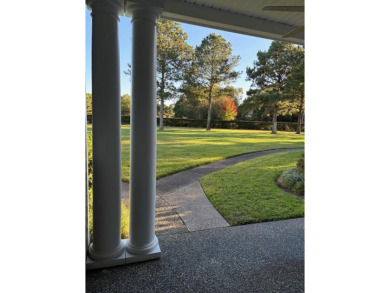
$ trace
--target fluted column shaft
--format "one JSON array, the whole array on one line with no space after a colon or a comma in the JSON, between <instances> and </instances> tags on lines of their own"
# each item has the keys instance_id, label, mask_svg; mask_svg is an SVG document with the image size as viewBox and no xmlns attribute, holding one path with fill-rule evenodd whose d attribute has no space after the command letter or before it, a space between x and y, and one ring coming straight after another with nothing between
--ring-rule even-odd
<instances>
[{"instance_id":1,"label":"fluted column shaft","mask_svg":"<svg viewBox=\"0 0 390 293\"><path fill-rule=\"evenodd\" d=\"M95 260L112 260L122 254L124 248L121 242L121 136L120 81L118 26L118 11L123 8L122 0L91 0L86 2L92 9L92 93L93 133L93 242L89 248L89 256Z\"/></svg>"},{"instance_id":2,"label":"fluted column shaft","mask_svg":"<svg viewBox=\"0 0 390 293\"><path fill-rule=\"evenodd\" d=\"M159 244L155 234L155 212L156 190L156 138L157 134L156 125L156 24L160 11L157 7L141 4L132 4L129 8L132 15L132 89L131 116L131 139L130 204L130 236L126 249L132 254L141 255L149 253Z\"/></svg>"}]
</instances>

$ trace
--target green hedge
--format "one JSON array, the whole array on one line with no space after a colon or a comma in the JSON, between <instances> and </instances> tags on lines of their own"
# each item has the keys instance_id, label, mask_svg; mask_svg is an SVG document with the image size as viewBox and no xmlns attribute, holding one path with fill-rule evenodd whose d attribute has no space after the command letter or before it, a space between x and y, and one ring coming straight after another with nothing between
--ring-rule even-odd
<instances>
[{"instance_id":1,"label":"green hedge","mask_svg":"<svg viewBox=\"0 0 390 293\"><path fill-rule=\"evenodd\" d=\"M234 129L242 129L265 130L272 130L272 122L252 121L233 121L211 120L211 128ZM205 119L195 119L173 118L164 118L164 126L189 127L206 128L207 120ZM277 131L289 131L296 132L297 123L293 122L277 122ZM121 123L125 125L130 125L130 116L121 116ZM88 123L92 123L92 115L87 115L87 119ZM157 117L157 125L159 125L159 117ZM304 133L304 126L302 123L302 130Z\"/></svg>"},{"instance_id":2,"label":"green hedge","mask_svg":"<svg viewBox=\"0 0 390 293\"><path fill-rule=\"evenodd\" d=\"M211 128L234 129L243 129L266 130L272 130L272 122L252 121L233 121L211 120ZM171 118L164 118L164 126L191 127L206 128L207 120L203 119L193 119ZM277 129L280 131L296 131L297 123L289 122L277 122ZM157 118L157 123L159 126L159 118ZM304 131L304 125L302 125L302 131Z\"/></svg>"},{"instance_id":3,"label":"green hedge","mask_svg":"<svg viewBox=\"0 0 390 293\"><path fill-rule=\"evenodd\" d=\"M121 124L126 125L126 124L129 125L130 123L130 116L126 115L128 116L122 115L121 118ZM88 114L87 115L87 123L91 124L92 122L92 115Z\"/></svg>"}]
</instances>

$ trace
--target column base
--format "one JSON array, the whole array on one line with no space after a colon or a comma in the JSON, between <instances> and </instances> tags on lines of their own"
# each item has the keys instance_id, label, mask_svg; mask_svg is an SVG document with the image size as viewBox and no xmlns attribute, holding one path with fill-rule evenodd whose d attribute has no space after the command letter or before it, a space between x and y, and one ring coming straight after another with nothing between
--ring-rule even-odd
<instances>
[{"instance_id":1,"label":"column base","mask_svg":"<svg viewBox=\"0 0 390 293\"><path fill-rule=\"evenodd\" d=\"M152 250L145 254L139 255L132 254L127 251L126 252L126 264L134 263L139 262L155 259L157 259L161 257L161 250L159 246L159 244L157 244Z\"/></svg>"},{"instance_id":2,"label":"column base","mask_svg":"<svg viewBox=\"0 0 390 293\"><path fill-rule=\"evenodd\" d=\"M116 249L116 250L105 255L100 253L96 253L96 252L94 249L93 243L89 246L88 253L91 259L98 261L108 260L115 259L120 256L123 252L124 248L124 244L121 240L119 244L119 245Z\"/></svg>"},{"instance_id":3,"label":"column base","mask_svg":"<svg viewBox=\"0 0 390 293\"><path fill-rule=\"evenodd\" d=\"M86 269L88 270L95 269L99 269L103 268L116 266L123 265L140 262L155 259L161 258L161 250L158 244L151 251L146 254L140 255L135 255L130 253L125 249L121 255L116 258L108 260L97 261L92 259L88 256L86 262ZM122 239L121 241L124 247L127 243L128 239Z\"/></svg>"},{"instance_id":4,"label":"column base","mask_svg":"<svg viewBox=\"0 0 390 293\"><path fill-rule=\"evenodd\" d=\"M155 247L159 245L158 240L156 236L154 236L154 238L151 242L146 245L142 246L138 246L131 244L130 237L127 241L126 249L130 254L135 255L142 255L147 254L154 250Z\"/></svg>"}]
</instances>

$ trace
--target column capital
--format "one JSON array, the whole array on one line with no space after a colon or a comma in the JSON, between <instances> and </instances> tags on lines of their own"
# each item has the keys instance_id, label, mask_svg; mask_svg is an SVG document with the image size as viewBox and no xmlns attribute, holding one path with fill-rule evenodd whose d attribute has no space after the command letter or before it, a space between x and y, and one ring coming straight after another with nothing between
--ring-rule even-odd
<instances>
[{"instance_id":1,"label":"column capital","mask_svg":"<svg viewBox=\"0 0 390 293\"><path fill-rule=\"evenodd\" d=\"M117 15L123 15L124 11L124 5L123 0L86 0L86 4L88 8L89 9L93 11L101 11L106 12L113 13Z\"/></svg>"},{"instance_id":2,"label":"column capital","mask_svg":"<svg viewBox=\"0 0 390 293\"><path fill-rule=\"evenodd\" d=\"M161 14L164 6L165 0L133 0L129 1L125 1L125 11L126 15L132 17L133 20L137 18L141 18L153 20L154 21L158 19L158 18Z\"/></svg>"}]
</instances>

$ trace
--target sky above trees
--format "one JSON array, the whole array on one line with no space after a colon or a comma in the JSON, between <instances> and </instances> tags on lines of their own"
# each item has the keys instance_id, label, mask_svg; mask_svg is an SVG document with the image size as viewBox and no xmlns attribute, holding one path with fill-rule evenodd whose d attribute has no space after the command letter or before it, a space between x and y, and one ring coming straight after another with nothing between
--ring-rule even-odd
<instances>
[{"instance_id":1,"label":"sky above trees","mask_svg":"<svg viewBox=\"0 0 390 293\"><path fill-rule=\"evenodd\" d=\"M242 75L231 85L235 87L242 87L244 91L244 99L246 96L246 91L250 88L251 81L245 81L246 76L245 72L247 67L252 65L256 58L256 54L260 50L264 51L268 49L271 43L271 40L253 37L197 26L181 23L182 28L188 35L187 43L194 47L201 44L202 40L208 35L213 32L220 35L232 44L233 52L234 55L240 55L241 59L236 68L237 71L242 71ZM129 76L123 73L127 68L127 64L131 62L131 39L132 35L131 30L131 19L127 17L120 17L119 26L119 30L121 79L121 95L130 94L130 85ZM86 92L91 94L91 37L92 23L90 13L86 8L85 15L85 20L86 24L85 28L86 46L85 44L86 80Z\"/></svg>"}]
</instances>

